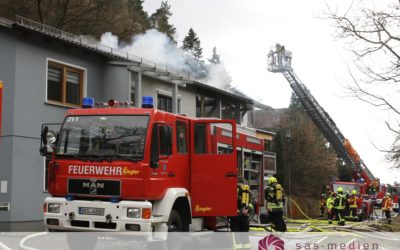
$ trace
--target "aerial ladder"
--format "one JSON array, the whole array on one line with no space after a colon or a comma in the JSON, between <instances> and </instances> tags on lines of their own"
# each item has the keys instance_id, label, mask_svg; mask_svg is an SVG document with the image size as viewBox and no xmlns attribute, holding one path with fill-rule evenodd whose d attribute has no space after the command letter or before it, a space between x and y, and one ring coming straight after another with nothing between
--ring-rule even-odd
<instances>
[{"instance_id":1,"label":"aerial ladder","mask_svg":"<svg viewBox=\"0 0 400 250\"><path fill-rule=\"evenodd\" d=\"M374 176L351 145L348 139L346 139L330 116L321 106L295 73L291 67L292 53L286 50L283 45L277 44L276 43L275 50L270 50L268 54L268 70L275 73L282 73L297 96L305 111L321 132L333 148L337 154L352 171L351 172L354 182L362 184L367 187L371 185L375 178Z\"/></svg>"}]
</instances>

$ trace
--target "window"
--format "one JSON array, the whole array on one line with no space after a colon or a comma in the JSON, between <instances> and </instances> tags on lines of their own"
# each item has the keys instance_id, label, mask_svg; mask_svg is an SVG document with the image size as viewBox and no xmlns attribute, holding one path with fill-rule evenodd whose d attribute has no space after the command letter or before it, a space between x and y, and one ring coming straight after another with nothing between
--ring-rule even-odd
<instances>
[{"instance_id":1,"label":"window","mask_svg":"<svg viewBox=\"0 0 400 250\"><path fill-rule=\"evenodd\" d=\"M200 154L205 154L207 153L206 144L206 125L204 124L196 124L195 127L194 135L195 135L194 143L195 153Z\"/></svg>"},{"instance_id":2,"label":"window","mask_svg":"<svg viewBox=\"0 0 400 250\"><path fill-rule=\"evenodd\" d=\"M159 125L160 132L159 130L160 142L160 155L171 155L172 153L172 129L170 126L166 125L161 125L160 127Z\"/></svg>"},{"instance_id":3,"label":"window","mask_svg":"<svg viewBox=\"0 0 400 250\"><path fill-rule=\"evenodd\" d=\"M68 66L56 62L48 61L47 78L47 101L55 102L66 105L81 105L81 102L83 94L83 80L84 70Z\"/></svg>"},{"instance_id":4,"label":"window","mask_svg":"<svg viewBox=\"0 0 400 250\"><path fill-rule=\"evenodd\" d=\"M157 109L165 111L172 113L172 97L167 96L158 94L160 95L157 96Z\"/></svg>"},{"instance_id":5,"label":"window","mask_svg":"<svg viewBox=\"0 0 400 250\"><path fill-rule=\"evenodd\" d=\"M180 153L187 153L187 137L186 128L186 124L182 122L177 122L176 125L176 132L177 148L177 152Z\"/></svg>"}]
</instances>

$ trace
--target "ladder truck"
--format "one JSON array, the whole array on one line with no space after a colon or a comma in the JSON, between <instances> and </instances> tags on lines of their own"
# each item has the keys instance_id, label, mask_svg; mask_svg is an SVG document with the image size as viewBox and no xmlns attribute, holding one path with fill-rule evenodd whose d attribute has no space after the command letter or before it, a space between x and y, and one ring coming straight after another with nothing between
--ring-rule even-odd
<instances>
[{"instance_id":1,"label":"ladder truck","mask_svg":"<svg viewBox=\"0 0 400 250\"><path fill-rule=\"evenodd\" d=\"M354 183L338 182L333 183L332 190L336 192L338 187L342 186L344 190L351 193L352 189L357 189L360 194L364 199L364 203L365 207L369 207L373 199L376 200L380 185L375 177L367 167L356 151L352 146L350 142L341 132L331 117L317 101L306 86L304 85L291 67L292 53L284 49L284 45L276 44L275 50L270 50L268 54L268 71L275 73L282 73L297 96L305 111L333 148L337 154L351 170L351 173ZM373 186L377 192L370 192Z\"/></svg>"}]
</instances>

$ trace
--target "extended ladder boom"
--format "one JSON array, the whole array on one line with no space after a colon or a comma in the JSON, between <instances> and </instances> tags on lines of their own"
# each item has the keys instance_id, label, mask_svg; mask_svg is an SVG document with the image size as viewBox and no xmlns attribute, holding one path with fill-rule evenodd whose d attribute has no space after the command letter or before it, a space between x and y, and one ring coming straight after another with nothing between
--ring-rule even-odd
<instances>
[{"instance_id":1,"label":"extended ladder boom","mask_svg":"<svg viewBox=\"0 0 400 250\"><path fill-rule=\"evenodd\" d=\"M363 178L368 185L375 179L373 175L363 162L356 152L351 146L348 140L344 136L336 125L332 118L329 115L321 106L294 72L291 66L292 55L290 51L286 51L284 46L277 44L274 51L271 50L268 55L268 70L272 72L278 72L282 73L289 83L291 87L297 96L300 102L308 115L320 130L326 139L332 146L336 152L352 170L353 177L357 182L357 173Z\"/></svg>"}]
</instances>

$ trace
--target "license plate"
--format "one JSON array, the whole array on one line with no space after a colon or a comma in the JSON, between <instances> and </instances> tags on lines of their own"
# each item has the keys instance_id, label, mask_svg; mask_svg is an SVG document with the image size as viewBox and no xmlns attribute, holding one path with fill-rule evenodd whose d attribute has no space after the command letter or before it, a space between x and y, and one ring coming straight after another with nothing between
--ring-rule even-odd
<instances>
[{"instance_id":1,"label":"license plate","mask_svg":"<svg viewBox=\"0 0 400 250\"><path fill-rule=\"evenodd\" d=\"M104 214L105 209L104 208L100 208L84 207L79 207L79 214L86 215L90 215L103 216Z\"/></svg>"}]
</instances>

